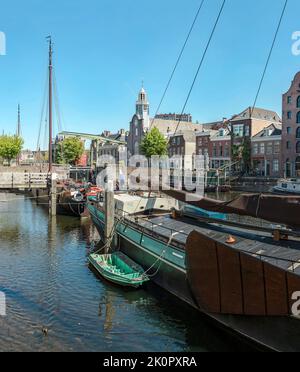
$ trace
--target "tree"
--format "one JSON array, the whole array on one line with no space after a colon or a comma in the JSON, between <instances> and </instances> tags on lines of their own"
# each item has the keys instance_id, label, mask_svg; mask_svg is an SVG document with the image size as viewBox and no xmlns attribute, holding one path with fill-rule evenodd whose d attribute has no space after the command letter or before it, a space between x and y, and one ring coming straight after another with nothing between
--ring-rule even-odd
<instances>
[{"instance_id":1,"label":"tree","mask_svg":"<svg viewBox=\"0 0 300 372\"><path fill-rule=\"evenodd\" d=\"M66 164L75 165L76 163L84 153L84 145L82 141L78 138L67 138L57 144L56 151L56 163L61 164Z\"/></svg>"},{"instance_id":2,"label":"tree","mask_svg":"<svg viewBox=\"0 0 300 372\"><path fill-rule=\"evenodd\" d=\"M0 157L8 161L9 165L11 161L11 160L16 158L20 155L24 142L22 138L17 136L13 136L3 135L1 136L0 137Z\"/></svg>"},{"instance_id":3,"label":"tree","mask_svg":"<svg viewBox=\"0 0 300 372\"><path fill-rule=\"evenodd\" d=\"M159 156L167 155L168 151L168 143L164 136L162 135L156 127L155 127L149 131L144 138L140 146L142 154L149 158L156 155Z\"/></svg>"}]
</instances>

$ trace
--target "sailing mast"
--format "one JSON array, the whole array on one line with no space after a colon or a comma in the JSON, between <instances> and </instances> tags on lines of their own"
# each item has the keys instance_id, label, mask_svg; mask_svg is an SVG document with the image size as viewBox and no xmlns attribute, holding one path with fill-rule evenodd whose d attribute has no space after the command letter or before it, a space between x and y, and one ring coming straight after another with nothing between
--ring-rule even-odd
<instances>
[{"instance_id":1,"label":"sailing mast","mask_svg":"<svg viewBox=\"0 0 300 372\"><path fill-rule=\"evenodd\" d=\"M20 104L18 104L18 115L17 130L17 137L20 137L21 135L21 126L20 111Z\"/></svg>"},{"instance_id":2,"label":"sailing mast","mask_svg":"<svg viewBox=\"0 0 300 372\"><path fill-rule=\"evenodd\" d=\"M53 49L52 48L52 41L51 36L48 37L49 45L49 173L53 172L52 171L52 73L53 69L52 60Z\"/></svg>"}]
</instances>

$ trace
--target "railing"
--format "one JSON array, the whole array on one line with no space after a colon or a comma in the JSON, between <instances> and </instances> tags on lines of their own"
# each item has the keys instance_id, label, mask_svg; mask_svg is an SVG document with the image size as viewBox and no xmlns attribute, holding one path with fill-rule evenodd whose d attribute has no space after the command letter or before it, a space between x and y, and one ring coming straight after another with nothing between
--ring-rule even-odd
<instances>
[{"instance_id":1,"label":"railing","mask_svg":"<svg viewBox=\"0 0 300 372\"><path fill-rule=\"evenodd\" d=\"M0 173L0 189L4 189L33 188L46 188L50 179L51 179L51 175L47 173L27 173L15 172L17 173L9 172Z\"/></svg>"}]
</instances>

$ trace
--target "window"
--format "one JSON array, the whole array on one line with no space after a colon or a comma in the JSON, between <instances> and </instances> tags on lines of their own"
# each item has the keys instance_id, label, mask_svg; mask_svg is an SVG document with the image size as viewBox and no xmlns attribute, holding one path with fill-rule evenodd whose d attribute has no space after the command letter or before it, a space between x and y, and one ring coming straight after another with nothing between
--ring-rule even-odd
<instances>
[{"instance_id":1,"label":"window","mask_svg":"<svg viewBox=\"0 0 300 372\"><path fill-rule=\"evenodd\" d=\"M289 96L287 98L287 103L290 104L292 103L292 98L293 97Z\"/></svg>"},{"instance_id":2,"label":"window","mask_svg":"<svg viewBox=\"0 0 300 372\"><path fill-rule=\"evenodd\" d=\"M287 127L287 134L291 134L292 132L292 131L291 127Z\"/></svg>"},{"instance_id":3,"label":"window","mask_svg":"<svg viewBox=\"0 0 300 372\"><path fill-rule=\"evenodd\" d=\"M296 138L299 139L300 139L300 127L298 127L296 133Z\"/></svg>"},{"instance_id":4,"label":"window","mask_svg":"<svg viewBox=\"0 0 300 372\"><path fill-rule=\"evenodd\" d=\"M215 142L213 145L213 156L216 157L217 155L217 150Z\"/></svg>"},{"instance_id":5,"label":"window","mask_svg":"<svg viewBox=\"0 0 300 372\"><path fill-rule=\"evenodd\" d=\"M253 154L256 155L258 154L258 144L254 144L253 150Z\"/></svg>"},{"instance_id":6,"label":"window","mask_svg":"<svg viewBox=\"0 0 300 372\"><path fill-rule=\"evenodd\" d=\"M288 141L287 140L286 147L288 150L291 149L291 143L292 142Z\"/></svg>"},{"instance_id":7,"label":"window","mask_svg":"<svg viewBox=\"0 0 300 372\"><path fill-rule=\"evenodd\" d=\"M225 146L225 157L229 157L230 155L229 149L229 145L227 143Z\"/></svg>"},{"instance_id":8,"label":"window","mask_svg":"<svg viewBox=\"0 0 300 372\"><path fill-rule=\"evenodd\" d=\"M297 99L297 108L300 108L300 95Z\"/></svg>"},{"instance_id":9,"label":"window","mask_svg":"<svg viewBox=\"0 0 300 372\"><path fill-rule=\"evenodd\" d=\"M262 143L260 145L260 154L265 154L265 145L266 144Z\"/></svg>"},{"instance_id":10,"label":"window","mask_svg":"<svg viewBox=\"0 0 300 372\"><path fill-rule=\"evenodd\" d=\"M273 162L273 172L274 172L278 173L279 171L279 161L278 159L274 159Z\"/></svg>"},{"instance_id":11,"label":"window","mask_svg":"<svg viewBox=\"0 0 300 372\"><path fill-rule=\"evenodd\" d=\"M297 124L300 124L300 112L298 112L297 115Z\"/></svg>"},{"instance_id":12,"label":"window","mask_svg":"<svg viewBox=\"0 0 300 372\"><path fill-rule=\"evenodd\" d=\"M288 119L292 119L292 112L290 111L287 112L287 117Z\"/></svg>"},{"instance_id":13,"label":"window","mask_svg":"<svg viewBox=\"0 0 300 372\"><path fill-rule=\"evenodd\" d=\"M234 136L239 137L243 137L244 135L244 125L242 124L238 124L240 125L235 125L233 126L233 130Z\"/></svg>"},{"instance_id":14,"label":"window","mask_svg":"<svg viewBox=\"0 0 300 372\"><path fill-rule=\"evenodd\" d=\"M273 145L270 141L267 145L267 155L272 155L273 153Z\"/></svg>"},{"instance_id":15,"label":"window","mask_svg":"<svg viewBox=\"0 0 300 372\"><path fill-rule=\"evenodd\" d=\"M250 134L250 130L249 126L246 126L245 129L245 136L249 136Z\"/></svg>"},{"instance_id":16,"label":"window","mask_svg":"<svg viewBox=\"0 0 300 372\"><path fill-rule=\"evenodd\" d=\"M275 142L274 147L274 154L279 154L280 153L280 149L281 145L280 142Z\"/></svg>"},{"instance_id":17,"label":"window","mask_svg":"<svg viewBox=\"0 0 300 372\"><path fill-rule=\"evenodd\" d=\"M221 144L219 146L219 154L221 158L223 155L223 148Z\"/></svg>"},{"instance_id":18,"label":"window","mask_svg":"<svg viewBox=\"0 0 300 372\"><path fill-rule=\"evenodd\" d=\"M298 141L296 145L296 153L299 154L300 154L300 141Z\"/></svg>"}]
</instances>

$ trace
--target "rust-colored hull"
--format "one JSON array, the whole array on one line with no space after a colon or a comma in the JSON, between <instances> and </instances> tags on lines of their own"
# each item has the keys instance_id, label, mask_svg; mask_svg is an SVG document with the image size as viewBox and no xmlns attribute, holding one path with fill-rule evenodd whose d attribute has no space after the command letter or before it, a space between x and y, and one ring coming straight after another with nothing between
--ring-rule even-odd
<instances>
[{"instance_id":1,"label":"rust-colored hull","mask_svg":"<svg viewBox=\"0 0 300 372\"><path fill-rule=\"evenodd\" d=\"M216 241L194 230L189 236L186 247L187 259L187 276L194 297L200 309L206 312L218 314L244 315L253 316L287 316L292 315L292 297L293 293L300 290L300 277L268 263L259 258L240 251L231 246Z\"/></svg>"}]
</instances>

